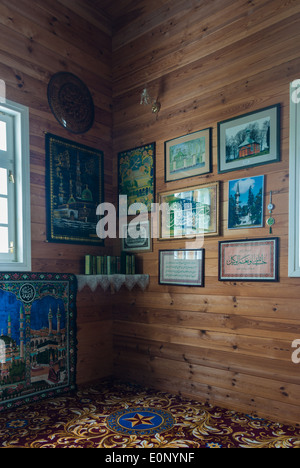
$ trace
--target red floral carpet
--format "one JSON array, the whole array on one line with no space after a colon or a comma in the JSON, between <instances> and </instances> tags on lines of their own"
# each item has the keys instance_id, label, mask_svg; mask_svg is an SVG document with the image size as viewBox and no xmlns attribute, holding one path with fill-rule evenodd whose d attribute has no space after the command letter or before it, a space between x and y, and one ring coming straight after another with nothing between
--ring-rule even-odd
<instances>
[{"instance_id":1,"label":"red floral carpet","mask_svg":"<svg viewBox=\"0 0 300 468\"><path fill-rule=\"evenodd\" d=\"M0 413L0 448L141 448L166 449L227 448L300 448L300 428L295 428L215 407L167 393L143 388L136 385L108 381L100 383L90 388L81 389L74 393L34 403Z\"/></svg>"}]
</instances>

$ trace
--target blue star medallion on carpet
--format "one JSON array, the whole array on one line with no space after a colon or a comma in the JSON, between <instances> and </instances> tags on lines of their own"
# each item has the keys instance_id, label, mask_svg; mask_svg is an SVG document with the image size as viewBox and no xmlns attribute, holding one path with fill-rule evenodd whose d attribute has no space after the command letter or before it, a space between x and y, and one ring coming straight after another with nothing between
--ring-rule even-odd
<instances>
[{"instance_id":1,"label":"blue star medallion on carpet","mask_svg":"<svg viewBox=\"0 0 300 468\"><path fill-rule=\"evenodd\" d=\"M137 432L142 435L146 435L156 433L162 433L172 428L175 423L173 416L169 413L161 409L143 408L128 408L113 413L107 418L106 422L109 428L113 431L129 435L136 434Z\"/></svg>"}]
</instances>

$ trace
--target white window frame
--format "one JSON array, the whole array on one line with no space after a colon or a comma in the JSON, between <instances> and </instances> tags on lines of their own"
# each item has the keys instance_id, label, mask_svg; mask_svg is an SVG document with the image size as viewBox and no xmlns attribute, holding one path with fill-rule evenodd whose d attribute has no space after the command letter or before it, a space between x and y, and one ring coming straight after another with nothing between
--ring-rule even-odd
<instances>
[{"instance_id":1,"label":"white window frame","mask_svg":"<svg viewBox=\"0 0 300 468\"><path fill-rule=\"evenodd\" d=\"M15 254L12 260L0 260L0 271L31 271L31 222L30 199L30 161L29 138L29 111L28 107L4 99L0 101L0 112L14 117L14 145L15 163L14 184L15 196Z\"/></svg>"},{"instance_id":2,"label":"white window frame","mask_svg":"<svg viewBox=\"0 0 300 468\"><path fill-rule=\"evenodd\" d=\"M290 85L290 139L289 172L290 183L289 188L289 256L288 273L289 277L300 277L300 80L294 80Z\"/></svg>"},{"instance_id":3,"label":"white window frame","mask_svg":"<svg viewBox=\"0 0 300 468\"><path fill-rule=\"evenodd\" d=\"M0 121L6 124L5 130L7 141L6 140L7 146L6 150L0 150L0 168L5 170L6 172L7 194L5 196L1 191L1 199L3 198L7 200L8 216L7 222L8 228L8 241L7 245L8 253L0 253L0 263L6 262L10 263L16 260L16 248L8 249L16 245L16 239L15 235L16 231L16 215L15 217L16 209L15 184L9 181L10 173L14 178L15 170L15 136L14 138L15 130L15 117L7 113L0 112ZM12 245L8 244L12 243Z\"/></svg>"}]
</instances>

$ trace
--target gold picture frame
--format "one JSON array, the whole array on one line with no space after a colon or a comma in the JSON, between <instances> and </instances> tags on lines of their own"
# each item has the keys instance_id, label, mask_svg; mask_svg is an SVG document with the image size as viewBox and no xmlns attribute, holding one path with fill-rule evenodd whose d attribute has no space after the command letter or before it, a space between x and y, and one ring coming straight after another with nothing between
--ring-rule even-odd
<instances>
[{"instance_id":1,"label":"gold picture frame","mask_svg":"<svg viewBox=\"0 0 300 468\"><path fill-rule=\"evenodd\" d=\"M158 193L159 215L159 240L167 240L187 238L192 238L200 236L215 236L219 235L219 181L207 184L199 185L188 188Z\"/></svg>"}]
</instances>

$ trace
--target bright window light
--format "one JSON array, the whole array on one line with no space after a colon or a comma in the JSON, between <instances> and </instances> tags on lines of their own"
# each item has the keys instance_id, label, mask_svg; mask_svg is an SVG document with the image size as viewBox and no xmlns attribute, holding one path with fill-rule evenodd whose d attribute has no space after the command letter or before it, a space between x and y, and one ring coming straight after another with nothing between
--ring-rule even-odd
<instances>
[{"instance_id":1,"label":"bright window light","mask_svg":"<svg viewBox=\"0 0 300 468\"><path fill-rule=\"evenodd\" d=\"M0 197L0 224L8 224L8 203L7 198Z\"/></svg>"},{"instance_id":2,"label":"bright window light","mask_svg":"<svg viewBox=\"0 0 300 468\"><path fill-rule=\"evenodd\" d=\"M0 79L0 102L5 102L6 100L6 85L4 81L5 80Z\"/></svg>"},{"instance_id":3,"label":"bright window light","mask_svg":"<svg viewBox=\"0 0 300 468\"><path fill-rule=\"evenodd\" d=\"M8 227L0 227L0 253L5 254L9 253L8 252Z\"/></svg>"},{"instance_id":4,"label":"bright window light","mask_svg":"<svg viewBox=\"0 0 300 468\"><path fill-rule=\"evenodd\" d=\"M2 121L0 121L0 150L6 152L7 150L7 135L6 126L6 122Z\"/></svg>"},{"instance_id":5,"label":"bright window light","mask_svg":"<svg viewBox=\"0 0 300 468\"><path fill-rule=\"evenodd\" d=\"M5 168L1 168L0 166L0 195L7 195L7 171Z\"/></svg>"}]
</instances>

